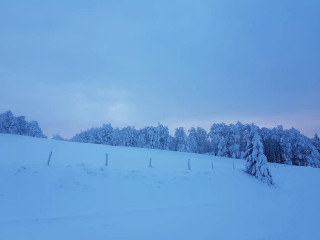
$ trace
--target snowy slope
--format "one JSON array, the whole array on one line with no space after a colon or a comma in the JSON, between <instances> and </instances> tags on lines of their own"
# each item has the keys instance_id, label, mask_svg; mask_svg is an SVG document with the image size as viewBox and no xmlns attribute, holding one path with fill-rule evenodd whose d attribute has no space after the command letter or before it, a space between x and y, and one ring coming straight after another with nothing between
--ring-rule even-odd
<instances>
[{"instance_id":1,"label":"snowy slope","mask_svg":"<svg viewBox=\"0 0 320 240\"><path fill-rule=\"evenodd\" d=\"M320 239L320 187L320 169L269 164L277 187L271 187L244 173L244 161L203 155L156 150L65 142L11 135L0 134L0 240L23 239L41 240L48 239L205 239ZM51 166L46 166L49 151L53 151ZM109 167L104 166L106 152L109 156ZM187 158L191 158L191 171L187 170ZM148 167L150 156L152 160L152 168ZM210 168L213 159L214 170ZM235 161L235 170L231 167Z\"/></svg>"}]
</instances>

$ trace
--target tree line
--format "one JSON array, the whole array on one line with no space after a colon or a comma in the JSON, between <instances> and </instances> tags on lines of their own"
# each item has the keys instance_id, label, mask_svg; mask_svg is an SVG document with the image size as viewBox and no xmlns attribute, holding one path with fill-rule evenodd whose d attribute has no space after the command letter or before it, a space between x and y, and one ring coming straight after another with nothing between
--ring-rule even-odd
<instances>
[{"instance_id":1,"label":"tree line","mask_svg":"<svg viewBox=\"0 0 320 240\"><path fill-rule=\"evenodd\" d=\"M92 128L75 135L69 141L111 145L114 146L125 146L167 150L185 152L199 153L202 154L206 153L224 157L241 158L245 158L245 154L248 148L252 126L256 127L264 149L264 153L267 158L268 162L273 162L294 165L320 167L320 141L317 133L313 139L311 139L305 136L296 129L292 128L287 130L280 126L273 128L260 128L253 124L243 124L239 122L235 124L213 124L209 132L200 127L196 128L192 127L187 131L182 127L176 128L174 136L170 136L168 127L158 124L158 126L148 126L138 130L133 127L126 127L121 129L112 127L111 124L105 124L99 128Z\"/></svg>"},{"instance_id":2,"label":"tree line","mask_svg":"<svg viewBox=\"0 0 320 240\"><path fill-rule=\"evenodd\" d=\"M238 122L235 124L228 124L221 123L212 125L209 132L200 127L196 128L192 127L187 131L182 127L176 128L173 136L169 134L169 128L160 124L156 126L148 126L141 129L137 129L133 126L125 127L121 129L112 127L111 124L105 124L101 127L88 129L77 134L67 141L120 146L124 146L156 149L207 154L212 154L217 156L228 157L243 159L247 158L248 150L252 144L253 138L253 132L257 135L254 140L261 139L262 150L268 162L304 166L320 167L320 140L317 134L312 139L305 136L295 128L285 129L281 126L273 128L260 128L253 124L245 124ZM0 115L0 132L38 137L46 137L43 133L37 122L27 122L23 116L18 117L14 117L10 110ZM56 134L52 139L61 140L66 140Z\"/></svg>"},{"instance_id":3,"label":"tree line","mask_svg":"<svg viewBox=\"0 0 320 240\"><path fill-rule=\"evenodd\" d=\"M34 121L29 122L25 120L25 116L21 116L15 117L10 110L5 112L6 113L0 114L0 133L4 133L22 135L34 137L45 138L47 138L43 133L40 127L39 126L38 122Z\"/></svg>"}]
</instances>

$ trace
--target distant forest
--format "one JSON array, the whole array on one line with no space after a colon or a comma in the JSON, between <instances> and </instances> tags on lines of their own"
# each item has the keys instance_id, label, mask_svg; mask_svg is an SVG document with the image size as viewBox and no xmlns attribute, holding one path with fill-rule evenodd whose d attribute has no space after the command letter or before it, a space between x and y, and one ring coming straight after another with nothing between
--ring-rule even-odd
<instances>
[{"instance_id":1,"label":"distant forest","mask_svg":"<svg viewBox=\"0 0 320 240\"><path fill-rule=\"evenodd\" d=\"M204 154L212 154L217 156L237 158L244 158L250 144L250 134L252 127L257 128L258 134L260 135L264 150L264 154L269 162L302 166L320 167L320 140L317 134L312 139L307 137L294 128L286 130L281 126L273 128L260 128L253 124L243 124L238 122L235 124L213 124L209 132L200 127L195 128L193 127L187 131L182 127L176 128L174 136L170 136L168 127L161 124L157 126L149 126L139 129L129 126L121 129L112 127L111 124L105 124L99 128L92 128L77 134L69 140L64 139L58 135L54 136L53 139L87 143L102 144L116 146L123 146L147 148ZM41 129L36 121L27 122L24 116L15 117L10 110L0 115L0 133L6 133L46 138Z\"/></svg>"}]
</instances>

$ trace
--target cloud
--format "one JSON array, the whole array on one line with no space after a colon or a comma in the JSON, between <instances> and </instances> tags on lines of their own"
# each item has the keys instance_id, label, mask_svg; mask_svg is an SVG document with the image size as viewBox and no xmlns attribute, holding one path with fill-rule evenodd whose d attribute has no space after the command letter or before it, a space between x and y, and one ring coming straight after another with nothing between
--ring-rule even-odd
<instances>
[{"instance_id":1,"label":"cloud","mask_svg":"<svg viewBox=\"0 0 320 240\"><path fill-rule=\"evenodd\" d=\"M5 82L0 93L0 111L11 109L15 115L27 115L27 120L31 117L39 122L45 133L51 136L57 133L61 133L65 137L70 137L81 130L96 126L100 126L104 123L111 123L116 126L128 125L135 120L135 106L129 100L128 94L125 90L110 86L102 81L98 82L92 81L88 83L75 82L71 83L37 81L32 83L31 87L27 81L16 80Z\"/></svg>"},{"instance_id":2,"label":"cloud","mask_svg":"<svg viewBox=\"0 0 320 240\"><path fill-rule=\"evenodd\" d=\"M159 123L167 125L173 135L176 127L182 126L188 129L193 126L210 130L211 123L235 123L239 121L246 123L253 122L262 127L274 127L281 124L286 128L294 127L311 138L315 132L320 132L320 113L317 109L311 110L289 110L274 114L259 111L254 114L238 109L235 113L214 109L214 113L210 112L205 108L200 109L198 104L193 108L182 108L180 112L174 101L163 94L145 96L146 90L142 92L136 91L129 86L108 81L101 80L82 82L45 81L33 80L31 76L23 76L13 75L3 77L2 85L0 89L0 113L11 109L15 115L25 115L28 120L37 120L45 133L49 136L58 133L65 137L72 137L74 134L92 127L98 127L105 123L110 123L115 127L122 127L130 125L134 125L138 128ZM160 101L165 107L161 108Z\"/></svg>"}]
</instances>

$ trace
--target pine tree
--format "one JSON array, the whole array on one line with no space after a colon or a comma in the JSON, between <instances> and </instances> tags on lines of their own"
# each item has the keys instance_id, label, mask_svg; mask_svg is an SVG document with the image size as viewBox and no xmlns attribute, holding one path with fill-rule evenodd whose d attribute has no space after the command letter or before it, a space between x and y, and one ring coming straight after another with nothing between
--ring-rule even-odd
<instances>
[{"instance_id":1,"label":"pine tree","mask_svg":"<svg viewBox=\"0 0 320 240\"><path fill-rule=\"evenodd\" d=\"M261 138L258 132L258 128L252 124L251 126L251 130L246 152L244 156L247 161L246 166L246 170L249 174L254 176L259 179L269 184L273 184L273 182L271 174L269 169L267 166L267 159L265 155Z\"/></svg>"}]
</instances>

